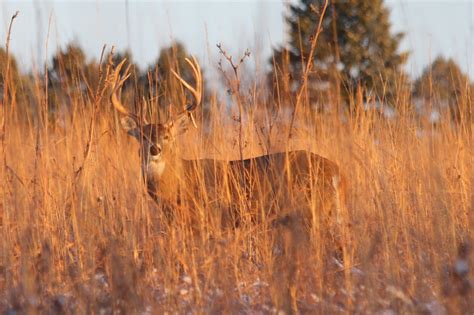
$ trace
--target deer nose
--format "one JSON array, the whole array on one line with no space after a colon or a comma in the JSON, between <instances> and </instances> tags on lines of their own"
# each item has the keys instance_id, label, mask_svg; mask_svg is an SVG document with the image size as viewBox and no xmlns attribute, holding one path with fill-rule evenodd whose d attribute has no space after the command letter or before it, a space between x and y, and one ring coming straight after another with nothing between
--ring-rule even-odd
<instances>
[{"instance_id":1,"label":"deer nose","mask_svg":"<svg viewBox=\"0 0 474 315\"><path fill-rule=\"evenodd\" d=\"M161 151L161 147L154 145L153 144L150 148L150 153L152 156L156 156L160 154L162 150Z\"/></svg>"}]
</instances>

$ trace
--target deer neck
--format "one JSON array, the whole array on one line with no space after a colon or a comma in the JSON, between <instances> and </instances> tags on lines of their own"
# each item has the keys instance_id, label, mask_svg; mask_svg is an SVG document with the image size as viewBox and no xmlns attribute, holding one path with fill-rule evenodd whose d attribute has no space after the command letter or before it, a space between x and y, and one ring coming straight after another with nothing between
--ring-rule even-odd
<instances>
[{"instance_id":1,"label":"deer neck","mask_svg":"<svg viewBox=\"0 0 474 315\"><path fill-rule=\"evenodd\" d=\"M168 177L172 177L172 173L176 171L176 167L181 161L177 155L173 152L168 151L164 151L161 156L153 156L149 155L145 156L142 162L142 168L145 175L154 182L158 184L161 181Z\"/></svg>"},{"instance_id":2,"label":"deer neck","mask_svg":"<svg viewBox=\"0 0 474 315\"><path fill-rule=\"evenodd\" d=\"M165 171L166 167L166 161L162 159L156 159L155 157L149 156L147 160L143 163L142 167L145 174L146 174L147 178L151 179L156 182L159 181Z\"/></svg>"},{"instance_id":3,"label":"deer neck","mask_svg":"<svg viewBox=\"0 0 474 315\"><path fill-rule=\"evenodd\" d=\"M142 168L148 187L148 192L155 196L159 196L160 199L167 200L174 200L177 194L179 182L179 171L181 168L182 160L174 154L167 154L164 152L163 156L157 157L148 156L147 158L143 160Z\"/></svg>"}]
</instances>

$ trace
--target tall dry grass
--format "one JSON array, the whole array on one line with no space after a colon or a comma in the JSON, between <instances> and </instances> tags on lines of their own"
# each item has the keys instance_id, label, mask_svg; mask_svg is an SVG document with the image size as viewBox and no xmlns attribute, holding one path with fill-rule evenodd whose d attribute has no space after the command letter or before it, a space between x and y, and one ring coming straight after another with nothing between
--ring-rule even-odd
<instances>
[{"instance_id":1,"label":"tall dry grass","mask_svg":"<svg viewBox=\"0 0 474 315\"><path fill-rule=\"evenodd\" d=\"M69 110L61 121L49 119L45 91L37 87L35 97L37 106L32 113L16 112L11 103L4 103L2 117L6 121L0 152L0 310L24 313L272 313L280 311L308 313L373 313L381 311L408 313L466 313L473 308L472 274L462 274L463 266L472 267L473 258L468 249L472 245L474 220L473 207L474 152L472 128L457 128L447 119L435 126L422 124L409 109L400 112L395 119L387 119L375 109L366 109L361 100L354 99L355 110L342 114L312 112L303 96L293 127L292 138L288 138L289 121L285 110L274 116L262 109L245 112L241 121L228 118L223 104L212 97L206 126L179 139L182 156L187 158L208 157L237 160L241 153L246 157L290 149L305 148L338 162L348 181L348 260L342 262L329 232L314 226L308 240L294 218L274 225L265 220L249 221L245 211L240 211L242 224L234 228L224 228L204 220L192 225L191 214L225 210L204 199L175 205L178 215L172 221L165 218L161 208L148 198L141 176L138 144L120 129L106 94L84 95L68 104ZM260 93L258 88L242 95L252 108L269 108L252 93ZM274 214L295 206L295 192L274 207ZM263 213L267 204L262 201L252 206L236 205L241 209ZM195 177L196 195L205 196L208 188Z\"/></svg>"}]
</instances>

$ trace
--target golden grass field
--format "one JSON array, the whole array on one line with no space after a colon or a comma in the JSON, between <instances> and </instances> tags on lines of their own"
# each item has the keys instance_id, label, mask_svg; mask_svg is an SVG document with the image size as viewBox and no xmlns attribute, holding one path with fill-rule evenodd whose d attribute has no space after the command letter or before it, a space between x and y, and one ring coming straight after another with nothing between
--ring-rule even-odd
<instances>
[{"instance_id":1,"label":"golden grass field","mask_svg":"<svg viewBox=\"0 0 474 315\"><path fill-rule=\"evenodd\" d=\"M458 252L461 246L472 246L473 206L473 181L474 177L472 135L467 129L456 129L446 122L436 126L421 126L409 115L388 121L373 111L362 111L346 116L343 122L333 115L319 114L302 119L290 141L292 146L309 149L337 162L346 176L348 183L347 207L350 265L345 267L333 254L327 231L313 231L309 246L291 230L274 228L267 222L248 222L235 228L221 228L214 226L190 226L187 212L207 211L205 204L194 204L201 209L190 209L182 204L179 215L171 222L164 220L159 208L147 195L141 177L137 143L118 128L105 100L93 124L95 129L90 139L90 153L85 157L90 133L91 110L79 111L67 119L64 127L49 125L48 129L24 120L8 119L1 147L0 260L0 306L3 311L16 310L22 313L111 313L272 313L285 306L304 313L368 313L387 312L443 314L472 311L473 291L463 291L462 280L452 272L456 262L464 258ZM239 154L234 140L236 125L219 126L220 119L215 119L213 129L204 135L195 130L180 142L186 145L186 154L210 155L225 159ZM245 156L259 155L266 150L283 150L288 140L282 128L279 132L257 136L253 129L245 129ZM289 235L291 250L275 253L275 232ZM270 145L262 148L261 137ZM467 259L472 267L472 255Z\"/></svg>"},{"instance_id":2,"label":"golden grass field","mask_svg":"<svg viewBox=\"0 0 474 315\"><path fill-rule=\"evenodd\" d=\"M6 103L2 110L2 135L0 145L0 310L9 314L33 313L168 314L246 314L321 313L393 314L402 313L442 314L471 313L474 307L473 275L462 271L474 264L468 248L473 246L474 202L474 153L472 125L453 125L447 117L434 126L417 117L406 103L395 119L387 119L375 109L367 109L360 103L341 114L311 112L304 99L300 105L292 134L288 138L288 117L283 109L273 117L261 109L247 112L241 124L231 118L218 98L209 97L210 118L200 121L199 128L178 139L178 147L185 158L209 157L226 160L247 157L293 149L312 151L338 163L347 180L347 196L343 223L336 222L334 217L317 218L308 235L299 224L274 224L279 213L298 212L300 205L295 189L288 187L286 199L272 205L271 215L254 220L248 218L248 212L267 214L268 200L257 200L249 206L243 195L233 201L241 218L237 227L221 227L208 219L208 214L227 210L212 202L212 197L200 178L193 179L197 198L174 205L175 217L171 220L164 217L161 205L155 204L147 194L141 174L137 142L121 130L105 91L102 98L74 92L69 99L69 108L60 119L50 119L44 105L24 114L22 104ZM258 88L242 93L248 108L264 108ZM45 94L39 87L36 91L37 104L44 104ZM340 256L340 247L345 248L344 260ZM332 238L342 234L342 243Z\"/></svg>"}]
</instances>

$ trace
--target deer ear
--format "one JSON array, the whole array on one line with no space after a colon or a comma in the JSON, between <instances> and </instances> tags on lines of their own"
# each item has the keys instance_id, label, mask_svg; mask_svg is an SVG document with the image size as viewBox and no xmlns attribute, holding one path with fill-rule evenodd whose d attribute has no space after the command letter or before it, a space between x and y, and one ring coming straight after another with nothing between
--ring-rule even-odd
<instances>
[{"instance_id":1,"label":"deer ear","mask_svg":"<svg viewBox=\"0 0 474 315\"><path fill-rule=\"evenodd\" d=\"M134 137L137 139L139 139L140 131L140 129L137 124L132 118L128 117L124 117L120 119L120 120L122 127L129 135Z\"/></svg>"}]
</instances>

